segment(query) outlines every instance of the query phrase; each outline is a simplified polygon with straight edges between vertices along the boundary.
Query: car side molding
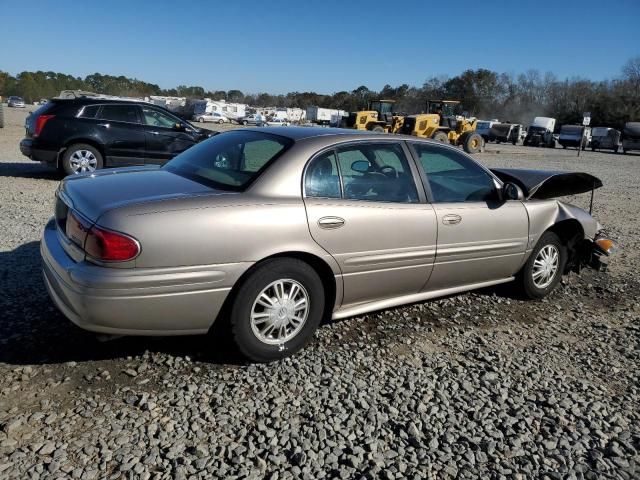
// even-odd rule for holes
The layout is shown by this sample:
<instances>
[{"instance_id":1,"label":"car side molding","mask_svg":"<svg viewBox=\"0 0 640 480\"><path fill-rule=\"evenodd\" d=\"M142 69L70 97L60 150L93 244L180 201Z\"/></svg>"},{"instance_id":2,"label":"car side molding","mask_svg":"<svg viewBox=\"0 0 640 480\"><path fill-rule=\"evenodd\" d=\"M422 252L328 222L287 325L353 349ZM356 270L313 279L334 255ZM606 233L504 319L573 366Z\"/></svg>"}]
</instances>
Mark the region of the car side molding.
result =
<instances>
[{"instance_id":1,"label":"car side molding","mask_svg":"<svg viewBox=\"0 0 640 480\"><path fill-rule=\"evenodd\" d=\"M373 311L386 309L402 305L424 301L453 294L483 288L512 281L516 278L512 276L507 278L458 286L401 296L354 305L335 311L332 316L332 319L337 320L368 313Z\"/></svg>"}]
</instances>

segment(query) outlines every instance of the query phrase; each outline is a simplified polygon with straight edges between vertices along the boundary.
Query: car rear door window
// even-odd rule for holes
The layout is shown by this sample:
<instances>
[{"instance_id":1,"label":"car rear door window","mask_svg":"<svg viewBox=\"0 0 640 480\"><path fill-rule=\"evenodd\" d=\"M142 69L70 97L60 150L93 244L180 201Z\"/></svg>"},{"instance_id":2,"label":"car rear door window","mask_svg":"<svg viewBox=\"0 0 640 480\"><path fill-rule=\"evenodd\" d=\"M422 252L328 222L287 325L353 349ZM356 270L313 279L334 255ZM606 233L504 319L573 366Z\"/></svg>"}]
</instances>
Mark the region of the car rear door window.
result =
<instances>
[{"instance_id":1,"label":"car rear door window","mask_svg":"<svg viewBox=\"0 0 640 480\"><path fill-rule=\"evenodd\" d=\"M305 179L305 193L307 197L336 198L341 198L341 193L340 182L337 165L334 152L330 151L324 153L312 160L307 169Z\"/></svg>"},{"instance_id":2,"label":"car rear door window","mask_svg":"<svg viewBox=\"0 0 640 480\"><path fill-rule=\"evenodd\" d=\"M463 154L452 149L438 146L423 144L413 144L417 154L420 165L425 172L434 202L459 202L482 201L494 201L498 199L497 187L492 176L480 166Z\"/></svg>"},{"instance_id":3,"label":"car rear door window","mask_svg":"<svg viewBox=\"0 0 640 480\"><path fill-rule=\"evenodd\" d=\"M363 143L337 149L338 162L343 185L344 198L348 199L387 202L418 203L418 196L413 175L409 167L408 162L401 145L397 143Z\"/></svg>"},{"instance_id":4,"label":"car rear door window","mask_svg":"<svg viewBox=\"0 0 640 480\"><path fill-rule=\"evenodd\" d=\"M99 115L101 119L120 122L135 123L139 123L138 108L136 105L103 105Z\"/></svg>"}]
</instances>

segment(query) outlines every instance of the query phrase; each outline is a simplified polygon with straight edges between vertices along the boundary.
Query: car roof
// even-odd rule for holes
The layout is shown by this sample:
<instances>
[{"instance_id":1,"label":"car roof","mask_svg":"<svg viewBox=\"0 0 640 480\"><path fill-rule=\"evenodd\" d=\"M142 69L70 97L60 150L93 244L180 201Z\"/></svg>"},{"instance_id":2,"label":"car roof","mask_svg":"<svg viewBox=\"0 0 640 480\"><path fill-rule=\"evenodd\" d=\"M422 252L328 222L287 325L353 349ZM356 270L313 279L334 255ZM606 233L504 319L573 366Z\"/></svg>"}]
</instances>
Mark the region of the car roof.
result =
<instances>
[{"instance_id":1,"label":"car roof","mask_svg":"<svg viewBox=\"0 0 640 480\"><path fill-rule=\"evenodd\" d=\"M110 98L95 97L85 96L75 98L52 98L51 100L55 102L65 103L80 104L84 105L87 104L105 103L124 104L146 105L151 106L158 106L151 103L140 100L133 100Z\"/></svg>"},{"instance_id":2,"label":"car roof","mask_svg":"<svg viewBox=\"0 0 640 480\"><path fill-rule=\"evenodd\" d=\"M376 135L375 132L357 130L353 129L318 127L312 127L292 126L286 127L280 126L270 127L249 128L253 131L268 133L291 139L297 141L309 138L326 137L351 136L355 138L370 138L371 135ZM399 137L398 135L394 135L393 138ZM377 134L384 136L389 134Z\"/></svg>"}]
</instances>

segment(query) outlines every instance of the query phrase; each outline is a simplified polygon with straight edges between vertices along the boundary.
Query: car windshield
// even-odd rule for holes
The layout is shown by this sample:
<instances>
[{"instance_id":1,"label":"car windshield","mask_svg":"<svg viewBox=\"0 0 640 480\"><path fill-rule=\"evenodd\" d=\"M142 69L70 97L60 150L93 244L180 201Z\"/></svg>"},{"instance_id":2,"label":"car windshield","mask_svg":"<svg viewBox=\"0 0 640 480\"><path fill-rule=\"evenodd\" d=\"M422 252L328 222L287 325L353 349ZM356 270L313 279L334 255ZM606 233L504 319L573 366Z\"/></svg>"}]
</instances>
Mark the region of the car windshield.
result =
<instances>
[{"instance_id":1,"label":"car windshield","mask_svg":"<svg viewBox=\"0 0 640 480\"><path fill-rule=\"evenodd\" d=\"M264 170L293 144L292 140L276 135L258 132L239 130L220 134L185 151L166 164L163 168L177 174L214 188L239 191L247 188Z\"/></svg>"}]
</instances>

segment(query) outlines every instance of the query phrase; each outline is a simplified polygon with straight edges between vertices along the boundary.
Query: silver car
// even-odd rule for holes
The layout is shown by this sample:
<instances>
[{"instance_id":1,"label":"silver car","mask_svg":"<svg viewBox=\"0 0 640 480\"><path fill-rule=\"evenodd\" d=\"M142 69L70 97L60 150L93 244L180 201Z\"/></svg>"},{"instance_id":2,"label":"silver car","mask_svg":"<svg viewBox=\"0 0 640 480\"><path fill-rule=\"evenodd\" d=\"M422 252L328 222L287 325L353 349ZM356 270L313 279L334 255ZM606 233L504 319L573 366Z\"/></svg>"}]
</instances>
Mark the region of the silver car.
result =
<instances>
[{"instance_id":1,"label":"silver car","mask_svg":"<svg viewBox=\"0 0 640 480\"><path fill-rule=\"evenodd\" d=\"M8 107L19 108L24 108L26 107L24 99L21 97L15 96L11 96L8 98L7 105Z\"/></svg>"},{"instance_id":2,"label":"silver car","mask_svg":"<svg viewBox=\"0 0 640 480\"><path fill-rule=\"evenodd\" d=\"M588 191L602 184L589 174L522 170L488 170L455 147L410 137L325 128L271 127L228 131L193 147L161 167L132 167L69 177L62 181L56 194L55 217L46 225L41 244L45 282L52 300L71 321L88 330L109 334L152 335L204 334L217 322L229 322L230 331L241 352L254 361L270 361L294 353L308 343L323 318L341 318L516 280L526 297L543 298L557 285L563 274L586 265L597 267L615 247L588 212L551 197Z\"/></svg>"}]
</instances>

